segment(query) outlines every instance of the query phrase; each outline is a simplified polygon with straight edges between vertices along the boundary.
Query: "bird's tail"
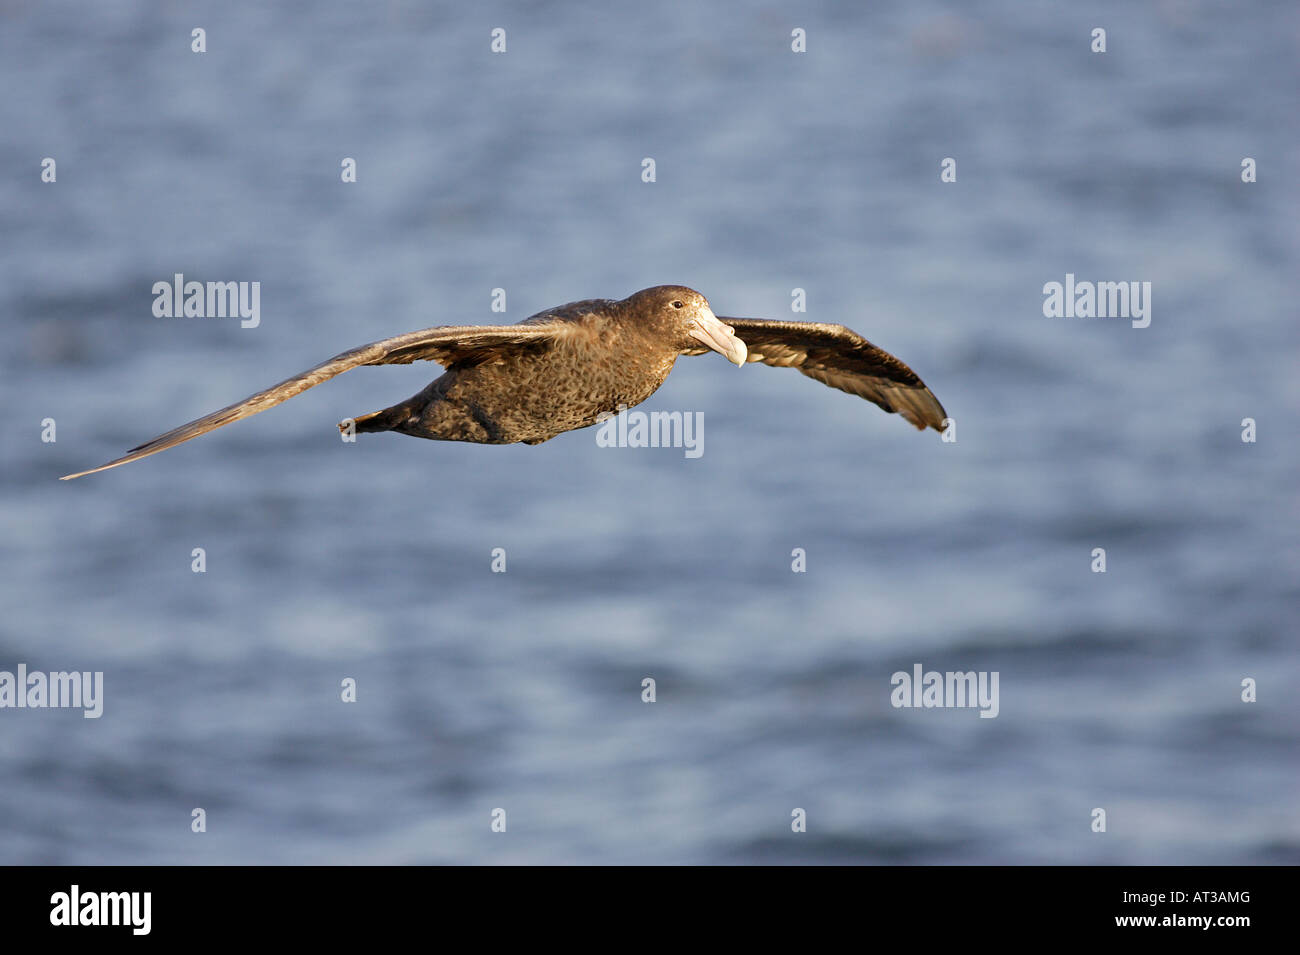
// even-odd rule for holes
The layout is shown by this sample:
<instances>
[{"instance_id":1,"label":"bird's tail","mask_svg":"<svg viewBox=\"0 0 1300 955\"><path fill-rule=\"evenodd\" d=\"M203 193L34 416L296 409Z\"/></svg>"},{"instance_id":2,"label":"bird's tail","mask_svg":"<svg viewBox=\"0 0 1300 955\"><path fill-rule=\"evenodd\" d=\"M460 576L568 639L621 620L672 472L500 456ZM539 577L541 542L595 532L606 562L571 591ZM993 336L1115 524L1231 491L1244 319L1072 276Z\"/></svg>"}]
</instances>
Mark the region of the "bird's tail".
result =
<instances>
[{"instance_id":1,"label":"bird's tail","mask_svg":"<svg viewBox=\"0 0 1300 955\"><path fill-rule=\"evenodd\" d=\"M346 419L337 425L341 433L347 434L350 427L353 433L374 433L395 430L398 425L409 418L411 409L404 403L383 410L363 415L350 419Z\"/></svg>"}]
</instances>

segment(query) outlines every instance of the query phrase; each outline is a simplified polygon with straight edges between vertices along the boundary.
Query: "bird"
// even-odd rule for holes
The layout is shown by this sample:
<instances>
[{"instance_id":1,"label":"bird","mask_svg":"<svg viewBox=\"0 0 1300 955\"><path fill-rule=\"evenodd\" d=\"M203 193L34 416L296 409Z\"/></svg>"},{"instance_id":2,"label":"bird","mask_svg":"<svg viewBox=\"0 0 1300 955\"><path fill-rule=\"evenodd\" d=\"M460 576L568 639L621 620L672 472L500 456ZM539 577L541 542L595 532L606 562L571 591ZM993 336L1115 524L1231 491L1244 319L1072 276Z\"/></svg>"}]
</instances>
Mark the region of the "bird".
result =
<instances>
[{"instance_id":1,"label":"bird","mask_svg":"<svg viewBox=\"0 0 1300 955\"><path fill-rule=\"evenodd\" d=\"M578 301L542 311L510 326L435 326L353 348L249 397L166 432L104 465L60 478L68 480L112 469L157 453L277 405L355 367L431 360L444 366L445 372L413 397L382 410L345 420L337 426L343 434L390 431L422 438L490 444L538 444L565 432L586 427L646 400L662 385L679 357L717 352L738 366L755 362L793 368L826 385L863 398L925 430L945 430L947 415L936 397L907 365L843 325L716 316L704 295L687 287L670 285L643 289L621 300L598 299Z\"/></svg>"}]
</instances>

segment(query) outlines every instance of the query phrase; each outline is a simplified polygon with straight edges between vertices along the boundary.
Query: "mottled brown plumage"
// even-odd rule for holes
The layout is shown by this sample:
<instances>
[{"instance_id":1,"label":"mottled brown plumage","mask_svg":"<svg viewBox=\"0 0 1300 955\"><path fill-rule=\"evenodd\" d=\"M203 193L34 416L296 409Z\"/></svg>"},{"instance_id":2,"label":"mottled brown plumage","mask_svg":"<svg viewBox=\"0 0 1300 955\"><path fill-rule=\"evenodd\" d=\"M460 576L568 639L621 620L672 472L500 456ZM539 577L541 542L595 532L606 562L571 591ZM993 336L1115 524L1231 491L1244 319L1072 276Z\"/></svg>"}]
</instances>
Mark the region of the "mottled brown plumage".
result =
<instances>
[{"instance_id":1,"label":"mottled brown plumage","mask_svg":"<svg viewBox=\"0 0 1300 955\"><path fill-rule=\"evenodd\" d=\"M446 366L446 372L411 399L339 425L360 432L394 431L425 438L495 444L516 443L537 444L563 432L591 425L603 414L639 404L660 388L679 356L718 351L736 364L758 361L775 366L791 366L828 385L861 396L921 427L942 430L945 413L938 401L906 365L841 325L715 317L703 295L684 287L662 286L643 290L623 300L587 300L547 310L511 326L443 326L418 331L355 348L239 402L166 433L97 468L66 476L65 480L108 469L157 453L214 429L265 410L354 367L431 360Z\"/></svg>"}]
</instances>

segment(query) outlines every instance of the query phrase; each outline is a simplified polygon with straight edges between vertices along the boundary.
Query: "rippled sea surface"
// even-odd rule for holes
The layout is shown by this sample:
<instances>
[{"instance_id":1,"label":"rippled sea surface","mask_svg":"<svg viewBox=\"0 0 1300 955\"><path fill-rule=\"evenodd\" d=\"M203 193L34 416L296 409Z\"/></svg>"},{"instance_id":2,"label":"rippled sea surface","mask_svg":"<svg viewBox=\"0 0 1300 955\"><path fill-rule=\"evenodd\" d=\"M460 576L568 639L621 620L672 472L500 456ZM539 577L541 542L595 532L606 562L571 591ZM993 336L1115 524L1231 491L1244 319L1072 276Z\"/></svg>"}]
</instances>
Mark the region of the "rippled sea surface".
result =
<instances>
[{"instance_id":1,"label":"rippled sea surface","mask_svg":"<svg viewBox=\"0 0 1300 955\"><path fill-rule=\"evenodd\" d=\"M1294 863L1300 861L1300 596L1297 61L1300 25L1294 4L1199 2L939 5L639 4L625 9L439 4L17 3L0 10L0 322L0 484L0 669L103 671L104 713L0 708L0 861L11 863ZM333 423L411 396L439 371L429 364L359 369L272 411L129 467L65 484L57 480L357 344L429 325L516 321L551 305L669 283L699 288L719 313L846 323L913 366L956 419L955 444L787 370L686 358L643 410L704 412L704 451L597 447L593 428L535 446L483 447L370 434L343 445ZM261 282L261 323L153 317L151 286L173 277ZM1000 713L891 707L891 674L914 668L999 673ZM1044 283L1077 280L1152 282L1151 323L1043 317ZM358 182L339 182L343 157L357 160ZM57 183L40 182L42 158L57 160ZM806 290L807 314L791 315L793 288ZM1096 26L1107 29L1107 53L1089 51ZM491 312L492 289L507 290L506 315ZM791 52L792 29L807 30L807 53ZM494 27L506 29L506 53L489 51Z\"/></svg>"}]
</instances>

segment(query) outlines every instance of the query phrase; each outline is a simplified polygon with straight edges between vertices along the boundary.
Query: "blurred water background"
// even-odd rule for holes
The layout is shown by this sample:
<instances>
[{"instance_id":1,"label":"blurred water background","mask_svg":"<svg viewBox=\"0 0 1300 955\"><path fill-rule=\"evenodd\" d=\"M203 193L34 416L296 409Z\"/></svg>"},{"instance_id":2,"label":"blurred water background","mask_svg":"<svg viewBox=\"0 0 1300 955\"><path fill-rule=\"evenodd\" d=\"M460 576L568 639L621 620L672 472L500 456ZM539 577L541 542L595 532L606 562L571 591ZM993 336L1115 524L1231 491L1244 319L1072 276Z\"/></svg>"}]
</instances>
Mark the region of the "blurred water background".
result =
<instances>
[{"instance_id":1,"label":"blurred water background","mask_svg":"<svg viewBox=\"0 0 1300 955\"><path fill-rule=\"evenodd\" d=\"M2 438L0 669L103 670L105 711L0 710L0 861L8 863L1293 863L1300 862L1300 660L1297 632L1298 217L1296 100L1300 18L1291 2L1043 4L583 4L10 2L0 8L0 274ZM913 365L958 422L954 444L790 371L688 358L643 409L705 412L705 451L597 448L594 428L531 447L480 447L381 435L341 444L334 422L408 397L440 371L430 364L357 370L265 414L130 467L67 484L57 480L362 342L431 325L516 321L548 306L669 282L701 289L719 313L846 323ZM1000 715L890 707L890 674L913 667L1000 673ZM179 273L196 280L261 281L261 324L153 317L151 285ZM1152 323L1044 318L1042 285L1069 274L1092 281L1151 281ZM358 160L358 183L340 183L342 158ZM807 315L791 315L791 289L807 290ZM39 182L45 156L57 159L57 184ZM1092 28L1107 29L1107 53L1090 52ZM789 831L793 808L807 810L808 833ZM1258 183L1241 182L1242 158L1258 161ZM508 290L505 316L489 311L495 287ZM1106 548L1108 572L1091 573L1092 548ZM958 160L956 183L939 182L944 157ZM192 808L207 810L207 833L190 832ZM1107 833L1090 831L1092 808L1107 809ZM206 29L207 53L190 52L192 28ZM508 572L490 572L492 548L505 548ZM494 27L506 29L507 53L489 52ZM1258 680L1258 703L1240 702L1246 677ZM642 678L657 680L657 703L641 702ZM339 702L346 677L358 681L358 702ZM40 442L42 419L57 421L57 443ZM507 834L489 831L496 807L507 810ZM191 573L193 548L206 549L207 573ZM807 30L807 53L791 52L793 28Z\"/></svg>"}]
</instances>

